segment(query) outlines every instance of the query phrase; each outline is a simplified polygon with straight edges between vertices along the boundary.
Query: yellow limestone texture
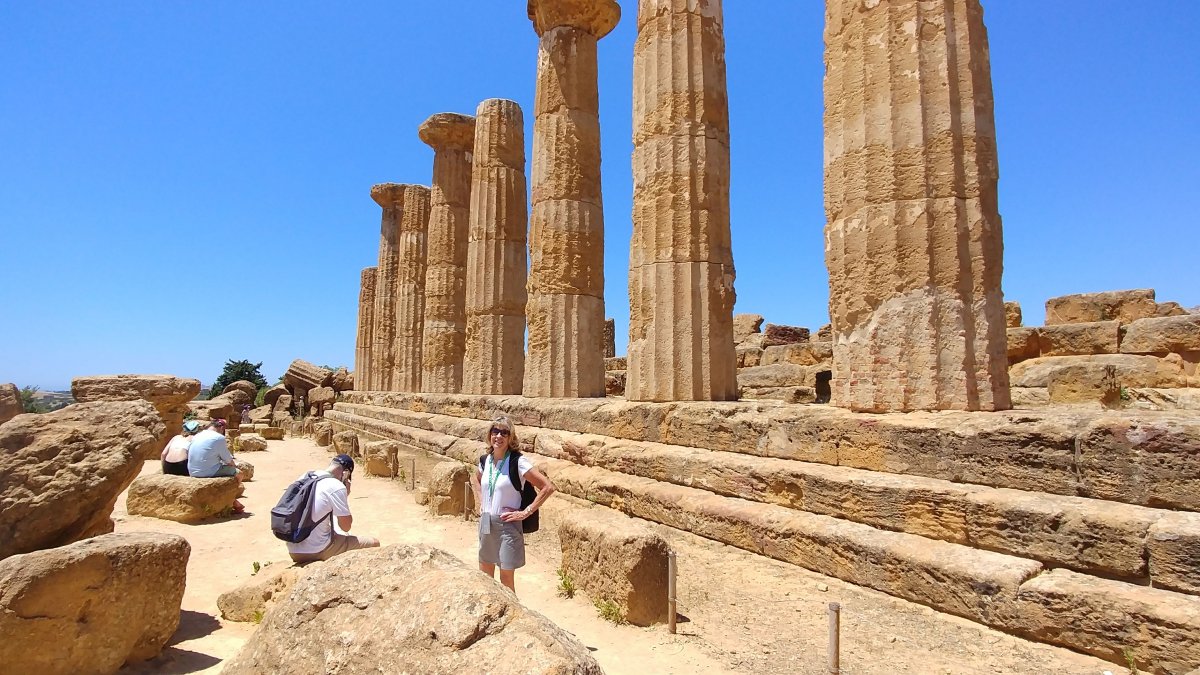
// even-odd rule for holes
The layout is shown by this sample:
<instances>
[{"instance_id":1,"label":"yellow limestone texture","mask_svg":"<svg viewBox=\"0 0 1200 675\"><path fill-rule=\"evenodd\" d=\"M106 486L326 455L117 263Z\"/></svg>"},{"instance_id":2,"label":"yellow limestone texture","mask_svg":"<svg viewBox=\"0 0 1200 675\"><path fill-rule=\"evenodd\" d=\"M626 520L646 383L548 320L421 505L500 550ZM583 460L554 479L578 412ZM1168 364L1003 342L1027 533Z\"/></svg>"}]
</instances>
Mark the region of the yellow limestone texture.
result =
<instances>
[{"instance_id":1,"label":"yellow limestone texture","mask_svg":"<svg viewBox=\"0 0 1200 675\"><path fill-rule=\"evenodd\" d=\"M393 183L383 183L371 187L371 197L382 209L381 233L377 271L371 354L371 374L367 390L380 391L393 391L393 374L396 358L395 351L396 329L396 291L400 260L399 241L399 214L403 206L403 186Z\"/></svg>"},{"instance_id":2,"label":"yellow limestone texture","mask_svg":"<svg viewBox=\"0 0 1200 675\"><path fill-rule=\"evenodd\" d=\"M462 391L469 394L521 394L524 369L524 337L526 325L527 273L526 229L528 222L526 191L523 116L517 102L501 99L487 99L477 106L467 253L466 300L467 322Z\"/></svg>"},{"instance_id":3,"label":"yellow limestone texture","mask_svg":"<svg viewBox=\"0 0 1200 675\"><path fill-rule=\"evenodd\" d=\"M826 259L830 277L830 311L834 336L833 404L861 411L899 411L944 409L995 410L1010 408L1006 355L1006 321L1001 289L1002 237L996 190L998 175L987 37L979 0L826 0L825 157Z\"/></svg>"},{"instance_id":4,"label":"yellow limestone texture","mask_svg":"<svg viewBox=\"0 0 1200 675\"><path fill-rule=\"evenodd\" d=\"M422 391L436 393L457 393L461 391L466 332L466 269L471 187L471 170L475 128L475 117L454 113L440 113L432 116L421 125L418 136L435 151L427 241L427 255L425 283L425 310L422 341Z\"/></svg>"},{"instance_id":5,"label":"yellow limestone texture","mask_svg":"<svg viewBox=\"0 0 1200 675\"><path fill-rule=\"evenodd\" d=\"M733 338L734 270L730 239L729 202L729 130L722 6L720 0L643 0L639 3L638 30L634 53L633 220L629 275L630 325L626 398L639 401L730 400L737 399L736 358Z\"/></svg>"},{"instance_id":6,"label":"yellow limestone texture","mask_svg":"<svg viewBox=\"0 0 1200 675\"><path fill-rule=\"evenodd\" d=\"M393 373L393 390L407 392L423 392L421 378L422 333L423 329L426 246L427 225L430 212L430 188L418 185L404 185L403 207L400 213L399 234L400 249L398 282L396 288L396 328L395 361Z\"/></svg>"},{"instance_id":7,"label":"yellow limestone texture","mask_svg":"<svg viewBox=\"0 0 1200 675\"><path fill-rule=\"evenodd\" d=\"M597 41L616 27L621 11L614 0L528 0L528 14L540 39L534 114L530 240L531 263L527 311L529 340L525 363L523 394L532 397L601 397L605 395L604 367L601 346L604 321L600 126L598 114Z\"/></svg>"},{"instance_id":8,"label":"yellow limestone texture","mask_svg":"<svg viewBox=\"0 0 1200 675\"><path fill-rule=\"evenodd\" d=\"M374 308L376 290L377 268L370 267L362 270L361 274L354 370L358 389L370 391L371 356Z\"/></svg>"}]
</instances>

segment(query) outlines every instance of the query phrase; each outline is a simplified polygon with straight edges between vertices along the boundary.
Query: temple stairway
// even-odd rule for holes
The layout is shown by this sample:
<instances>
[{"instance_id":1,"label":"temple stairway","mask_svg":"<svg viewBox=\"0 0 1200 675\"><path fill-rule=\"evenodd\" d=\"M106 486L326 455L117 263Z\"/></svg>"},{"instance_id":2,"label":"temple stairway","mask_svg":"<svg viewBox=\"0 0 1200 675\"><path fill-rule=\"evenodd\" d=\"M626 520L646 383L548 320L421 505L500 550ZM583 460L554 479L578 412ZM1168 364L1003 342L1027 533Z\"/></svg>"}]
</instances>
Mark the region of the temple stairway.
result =
<instances>
[{"instance_id":1,"label":"temple stairway","mask_svg":"<svg viewBox=\"0 0 1200 675\"><path fill-rule=\"evenodd\" d=\"M1186 673L1200 662L1200 419L1177 414L1065 411L865 415L834 408L757 402L637 404L617 399L531 399L522 397L348 392L326 415L338 430L352 429L367 439L392 439L409 448L472 463L484 452L483 438L495 414L508 414L518 426L523 448L561 491L601 505L861 585L1019 635L1125 663L1127 651L1143 669Z\"/></svg>"}]
</instances>

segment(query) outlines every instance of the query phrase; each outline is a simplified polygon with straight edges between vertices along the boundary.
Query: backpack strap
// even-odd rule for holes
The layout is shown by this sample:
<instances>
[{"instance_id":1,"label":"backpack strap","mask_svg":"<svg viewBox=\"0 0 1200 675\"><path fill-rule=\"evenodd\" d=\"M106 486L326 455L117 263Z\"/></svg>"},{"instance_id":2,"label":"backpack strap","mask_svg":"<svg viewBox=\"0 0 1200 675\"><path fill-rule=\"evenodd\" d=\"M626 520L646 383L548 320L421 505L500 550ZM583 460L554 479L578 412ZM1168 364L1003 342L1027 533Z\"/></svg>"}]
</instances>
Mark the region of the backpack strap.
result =
<instances>
[{"instance_id":1,"label":"backpack strap","mask_svg":"<svg viewBox=\"0 0 1200 675\"><path fill-rule=\"evenodd\" d=\"M513 486L518 492L522 491L524 482L520 476L519 467L519 461L522 454L518 451L510 451L509 464L508 470L510 481Z\"/></svg>"}]
</instances>

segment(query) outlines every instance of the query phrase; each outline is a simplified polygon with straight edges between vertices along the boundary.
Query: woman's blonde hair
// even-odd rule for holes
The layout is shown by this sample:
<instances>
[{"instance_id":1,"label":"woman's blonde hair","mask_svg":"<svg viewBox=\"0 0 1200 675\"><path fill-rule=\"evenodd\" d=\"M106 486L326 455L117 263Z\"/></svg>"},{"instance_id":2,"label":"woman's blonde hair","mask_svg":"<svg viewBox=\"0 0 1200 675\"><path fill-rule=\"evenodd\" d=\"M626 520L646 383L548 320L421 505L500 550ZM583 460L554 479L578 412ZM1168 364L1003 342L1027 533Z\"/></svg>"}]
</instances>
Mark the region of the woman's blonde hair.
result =
<instances>
[{"instance_id":1,"label":"woman's blonde hair","mask_svg":"<svg viewBox=\"0 0 1200 675\"><path fill-rule=\"evenodd\" d=\"M485 433L484 443L490 448L490 444L491 428L498 428L509 430L509 439L508 450L519 450L519 440L515 426L507 416L502 415L494 418Z\"/></svg>"}]
</instances>

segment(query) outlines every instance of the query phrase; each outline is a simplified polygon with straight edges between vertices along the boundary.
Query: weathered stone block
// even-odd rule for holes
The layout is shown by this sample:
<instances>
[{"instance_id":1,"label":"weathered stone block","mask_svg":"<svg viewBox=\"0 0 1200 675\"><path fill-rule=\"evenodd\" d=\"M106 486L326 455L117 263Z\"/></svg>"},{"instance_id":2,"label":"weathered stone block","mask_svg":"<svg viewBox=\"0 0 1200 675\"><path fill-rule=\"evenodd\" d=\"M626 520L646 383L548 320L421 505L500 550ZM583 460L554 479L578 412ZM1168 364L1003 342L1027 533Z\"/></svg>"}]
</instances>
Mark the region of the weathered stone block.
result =
<instances>
[{"instance_id":1,"label":"weathered stone block","mask_svg":"<svg viewBox=\"0 0 1200 675\"><path fill-rule=\"evenodd\" d=\"M1154 586L1200 596L1200 513L1178 511L1164 514L1150 529L1147 544L1150 577Z\"/></svg>"},{"instance_id":2,"label":"weathered stone block","mask_svg":"<svg viewBox=\"0 0 1200 675\"><path fill-rule=\"evenodd\" d=\"M1019 303L1015 301L1006 301L1004 304L1006 319L1006 326L1009 328L1017 328L1023 325L1022 309Z\"/></svg>"},{"instance_id":3,"label":"weathered stone block","mask_svg":"<svg viewBox=\"0 0 1200 675\"><path fill-rule=\"evenodd\" d=\"M333 447L333 452L337 454L346 454L354 458L360 457L360 451L358 434L351 430L346 430L334 434L332 439Z\"/></svg>"},{"instance_id":4,"label":"weathered stone block","mask_svg":"<svg viewBox=\"0 0 1200 675\"><path fill-rule=\"evenodd\" d=\"M772 346L805 342L810 339L810 332L808 328L792 326L772 324L767 324L763 332L765 336L765 346L769 347Z\"/></svg>"},{"instance_id":5,"label":"weathered stone block","mask_svg":"<svg viewBox=\"0 0 1200 675\"><path fill-rule=\"evenodd\" d=\"M125 664L156 658L178 627L190 548L185 538L170 534L136 532L104 535L66 546L10 557L0 563L0 656L4 672L72 675L76 673L115 673Z\"/></svg>"},{"instance_id":6,"label":"weathered stone block","mask_svg":"<svg viewBox=\"0 0 1200 675\"><path fill-rule=\"evenodd\" d=\"M265 440L283 440L285 430L281 427L266 427L258 432Z\"/></svg>"},{"instance_id":7,"label":"weathered stone block","mask_svg":"<svg viewBox=\"0 0 1200 675\"><path fill-rule=\"evenodd\" d=\"M1157 303L1156 316L1161 317L1181 316L1190 314L1191 312L1184 308L1177 302L1170 301L1168 302L1161 302Z\"/></svg>"},{"instance_id":8,"label":"weathered stone block","mask_svg":"<svg viewBox=\"0 0 1200 675\"><path fill-rule=\"evenodd\" d=\"M249 482L253 480L255 470L254 465L247 461L240 459L235 459L235 465L243 482Z\"/></svg>"},{"instance_id":9,"label":"weathered stone block","mask_svg":"<svg viewBox=\"0 0 1200 675\"><path fill-rule=\"evenodd\" d=\"M820 342L812 341L784 345L770 346L764 349L762 353L762 365L769 365L784 363L806 366L822 364L828 369L832 367L833 351L832 342Z\"/></svg>"},{"instance_id":10,"label":"weathered stone block","mask_svg":"<svg viewBox=\"0 0 1200 675\"><path fill-rule=\"evenodd\" d=\"M278 400L282 396L286 395L291 396L286 386L282 384L278 384L267 390L264 394L263 403L270 406L274 409Z\"/></svg>"},{"instance_id":11,"label":"weathered stone block","mask_svg":"<svg viewBox=\"0 0 1200 675\"><path fill-rule=\"evenodd\" d=\"M776 363L771 365L764 365L740 369L738 373L738 383L740 388L784 387L793 386L816 387L816 373L829 368L820 366L804 366L787 363Z\"/></svg>"},{"instance_id":12,"label":"weathered stone block","mask_svg":"<svg viewBox=\"0 0 1200 675\"><path fill-rule=\"evenodd\" d=\"M1200 506L1200 421L1182 416L1161 416L1145 419L1139 419L1113 415L1101 417L1090 423L1079 434L1075 448L1077 469L1082 479L1080 494L1090 497L1163 508L1198 510Z\"/></svg>"},{"instance_id":13,"label":"weathered stone block","mask_svg":"<svg viewBox=\"0 0 1200 675\"><path fill-rule=\"evenodd\" d=\"M760 365L763 356L764 350L760 348L752 346L738 346L736 349L736 356L738 368L754 367Z\"/></svg>"},{"instance_id":14,"label":"weathered stone block","mask_svg":"<svg viewBox=\"0 0 1200 675\"><path fill-rule=\"evenodd\" d=\"M1045 325L1054 325L1097 322L1115 320L1122 324L1126 324L1138 319L1156 316L1157 307L1154 290L1150 289L1115 291L1069 295L1051 298L1046 301Z\"/></svg>"},{"instance_id":15,"label":"weathered stone block","mask_svg":"<svg viewBox=\"0 0 1200 675\"><path fill-rule=\"evenodd\" d=\"M312 429L312 433L315 443L321 447L326 447L332 445L333 429L332 424L324 421L313 423Z\"/></svg>"},{"instance_id":16,"label":"weathered stone block","mask_svg":"<svg viewBox=\"0 0 1200 675\"><path fill-rule=\"evenodd\" d=\"M1200 313L1188 315L1141 319L1130 323L1127 327L1120 346L1120 352L1128 354L1164 354L1170 352L1187 352L1200 350Z\"/></svg>"},{"instance_id":17,"label":"weathered stone block","mask_svg":"<svg viewBox=\"0 0 1200 675\"><path fill-rule=\"evenodd\" d=\"M239 483L235 477L213 478L196 478L171 475L153 474L139 477L131 485L127 494L127 510L132 515L139 515L186 523L194 523L228 515L239 494Z\"/></svg>"},{"instance_id":18,"label":"weathered stone block","mask_svg":"<svg viewBox=\"0 0 1200 675\"><path fill-rule=\"evenodd\" d=\"M1121 395L1121 385L1115 366L1092 363L1080 363L1059 369L1049 376L1048 385L1049 401L1053 403L1086 403L1097 402L1106 407L1116 407L1120 405Z\"/></svg>"},{"instance_id":19,"label":"weathered stone block","mask_svg":"<svg viewBox=\"0 0 1200 675\"><path fill-rule=\"evenodd\" d=\"M257 573L239 587L221 594L216 603L223 619L239 622L250 622L261 619L270 607L281 599L286 598L292 587L304 571L288 562L274 562L266 565Z\"/></svg>"},{"instance_id":20,"label":"weathered stone block","mask_svg":"<svg viewBox=\"0 0 1200 675\"><path fill-rule=\"evenodd\" d=\"M735 314L733 318L733 326L734 340L735 344L739 344L748 338L752 335L761 333L761 328L765 318L761 315L744 313L742 314Z\"/></svg>"},{"instance_id":21,"label":"weathered stone block","mask_svg":"<svg viewBox=\"0 0 1200 675\"><path fill-rule=\"evenodd\" d=\"M1119 334L1120 324L1116 320L1102 322L1076 323L1040 327L1038 336L1041 357L1060 356L1106 354L1115 354L1119 352L1120 339Z\"/></svg>"},{"instance_id":22,"label":"weathered stone block","mask_svg":"<svg viewBox=\"0 0 1200 675\"><path fill-rule=\"evenodd\" d=\"M0 425L25 411L21 399L19 390L15 384L9 383L4 384L0 384Z\"/></svg>"},{"instance_id":23,"label":"weathered stone block","mask_svg":"<svg viewBox=\"0 0 1200 675\"><path fill-rule=\"evenodd\" d=\"M438 462L431 470L428 489L430 510L433 515L462 515L464 508L464 488L470 479L471 467L460 462Z\"/></svg>"},{"instance_id":24,"label":"weathered stone block","mask_svg":"<svg viewBox=\"0 0 1200 675\"><path fill-rule=\"evenodd\" d=\"M289 366L283 377L283 383L291 388L306 391L319 387L328 386L333 376L332 371L297 358Z\"/></svg>"},{"instance_id":25,"label":"weathered stone block","mask_svg":"<svg viewBox=\"0 0 1200 675\"><path fill-rule=\"evenodd\" d=\"M1186 381L1183 362L1150 356L1115 354L1104 355L1041 357L1020 362L1010 367L1010 376L1013 387L1048 387L1051 375L1059 370L1070 366L1087 363L1116 367L1118 377L1125 387L1163 387L1167 388L1183 386Z\"/></svg>"},{"instance_id":26,"label":"weathered stone block","mask_svg":"<svg viewBox=\"0 0 1200 675\"><path fill-rule=\"evenodd\" d=\"M257 452L266 451L268 448L267 440L262 436L255 434L247 434L239 437L239 452Z\"/></svg>"},{"instance_id":27,"label":"weathered stone block","mask_svg":"<svg viewBox=\"0 0 1200 675\"><path fill-rule=\"evenodd\" d=\"M1036 358L1040 355L1039 329L1031 327L1011 327L1006 330L1007 342L1007 355L1010 366L1024 360Z\"/></svg>"},{"instance_id":28,"label":"weathered stone block","mask_svg":"<svg viewBox=\"0 0 1200 675\"><path fill-rule=\"evenodd\" d=\"M373 441L361 446L365 463L364 471L369 475L392 478L398 474L398 445L393 441Z\"/></svg>"},{"instance_id":29,"label":"weathered stone block","mask_svg":"<svg viewBox=\"0 0 1200 675\"><path fill-rule=\"evenodd\" d=\"M619 370L627 370L627 357L621 356L619 357L615 356L613 357L605 358L604 365L606 371Z\"/></svg>"},{"instance_id":30,"label":"weathered stone block","mask_svg":"<svg viewBox=\"0 0 1200 675\"><path fill-rule=\"evenodd\" d=\"M620 605L627 621L635 625L646 626L667 621L667 570L669 547L661 537L647 526L628 518L592 517L566 520L559 527L562 556L562 568L577 586L585 591L594 599L605 599Z\"/></svg>"},{"instance_id":31,"label":"weathered stone block","mask_svg":"<svg viewBox=\"0 0 1200 675\"><path fill-rule=\"evenodd\" d=\"M605 380L606 396L623 396L625 392L626 378L626 371L622 370L616 370L612 371L606 371L605 376Z\"/></svg>"}]
</instances>

